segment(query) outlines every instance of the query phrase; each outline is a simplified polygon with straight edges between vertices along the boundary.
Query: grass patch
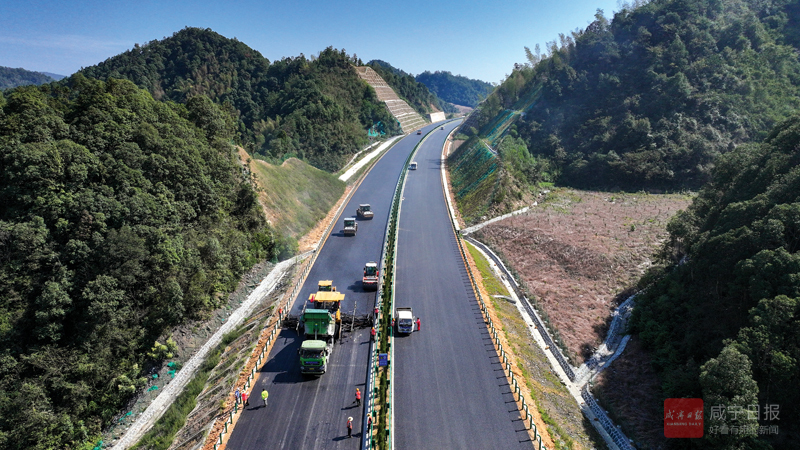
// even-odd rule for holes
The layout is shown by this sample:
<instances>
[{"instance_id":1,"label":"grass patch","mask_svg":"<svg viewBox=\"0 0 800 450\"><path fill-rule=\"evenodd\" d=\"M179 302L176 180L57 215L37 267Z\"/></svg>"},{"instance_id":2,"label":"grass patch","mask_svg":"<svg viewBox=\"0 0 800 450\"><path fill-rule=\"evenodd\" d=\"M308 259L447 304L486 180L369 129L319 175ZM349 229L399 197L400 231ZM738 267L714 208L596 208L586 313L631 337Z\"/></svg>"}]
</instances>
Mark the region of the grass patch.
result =
<instances>
[{"instance_id":1,"label":"grass patch","mask_svg":"<svg viewBox=\"0 0 800 450\"><path fill-rule=\"evenodd\" d=\"M165 413L132 449L167 450L173 442L175 435L183 426L189 413L195 408L197 398L202 392L211 373L219 363L222 355L226 347L246 331L246 327L239 328L223 336L222 342L214 349L191 380Z\"/></svg>"},{"instance_id":2,"label":"grass patch","mask_svg":"<svg viewBox=\"0 0 800 450\"><path fill-rule=\"evenodd\" d=\"M295 158L289 158L281 166L272 165L260 160L254 161L251 166L260 187L259 197L273 226L281 232L296 238L306 233L325 217L344 192L346 184L333 175L318 169Z\"/></svg>"},{"instance_id":3,"label":"grass patch","mask_svg":"<svg viewBox=\"0 0 800 450\"><path fill-rule=\"evenodd\" d=\"M494 276L489 263L475 246L468 242L464 241L475 263L483 278L483 284L488 294L492 296L496 295L509 296L510 294L501 281Z\"/></svg>"},{"instance_id":4,"label":"grass patch","mask_svg":"<svg viewBox=\"0 0 800 450\"><path fill-rule=\"evenodd\" d=\"M547 427L556 449L568 449L572 450L605 447L603 440L588 422L584 420L579 406L552 369L546 356L533 339L524 320L515 305L505 301L492 299L492 303L502 331L510 347L508 350L514 355L522 378L521 382L527 386L536 407ZM483 279L483 285L489 295L509 295L502 282L492 272L488 262L473 245L468 243L467 247Z\"/></svg>"}]
</instances>

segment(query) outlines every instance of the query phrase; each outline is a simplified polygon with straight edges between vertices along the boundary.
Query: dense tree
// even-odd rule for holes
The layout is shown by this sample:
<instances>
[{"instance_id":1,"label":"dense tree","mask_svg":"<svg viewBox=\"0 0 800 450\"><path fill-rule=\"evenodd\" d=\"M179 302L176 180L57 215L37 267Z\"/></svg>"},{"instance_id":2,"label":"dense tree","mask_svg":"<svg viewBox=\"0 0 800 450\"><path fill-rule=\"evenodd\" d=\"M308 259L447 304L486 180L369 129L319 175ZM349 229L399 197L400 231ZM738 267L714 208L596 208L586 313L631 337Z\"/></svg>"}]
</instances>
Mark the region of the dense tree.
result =
<instances>
[{"instance_id":1,"label":"dense tree","mask_svg":"<svg viewBox=\"0 0 800 450\"><path fill-rule=\"evenodd\" d=\"M586 28L549 43L544 54L527 50L528 64L518 66L484 103L469 124L486 137L510 110L522 113L515 127L533 156L546 158L557 167L560 183L580 187L636 189L697 189L707 181L715 158L742 144L762 140L773 127L800 108L800 83L796 25L799 9L797 0L770 0L766 1L668 0L639 3L638 7L624 6L610 21L599 10L595 21ZM555 149L563 149L562 155L555 155Z\"/></svg>"},{"instance_id":2,"label":"dense tree","mask_svg":"<svg viewBox=\"0 0 800 450\"><path fill-rule=\"evenodd\" d=\"M384 123L386 133L395 134L400 131L388 110L363 81L359 79L354 68L358 58L329 47L310 59L303 56L282 59L271 63L258 52L238 40L226 38L208 29L186 28L165 39L146 43L80 72L86 76L100 79L125 78L147 90L157 99L186 103L198 95L203 95L236 117L236 138L252 152L273 161L280 162L290 156L296 156L320 168L330 171L338 170L351 156L368 142L367 130L378 122ZM203 108L202 104L195 104L192 108ZM215 127L223 125L210 123L205 125Z\"/></svg>"},{"instance_id":3,"label":"dense tree","mask_svg":"<svg viewBox=\"0 0 800 450\"><path fill-rule=\"evenodd\" d=\"M708 440L717 445L724 448L734 448L744 439L756 437L758 433L757 428L760 411L755 411L753 406L757 405L758 387L752 376L751 363L748 358L733 347L728 346L723 349L718 357L710 359L701 367L700 382L703 388L703 395L704 407L708 404L709 415L708 428L725 428L730 429L737 426L739 433L709 433ZM712 408L717 408L717 414L711 414Z\"/></svg>"},{"instance_id":4,"label":"dense tree","mask_svg":"<svg viewBox=\"0 0 800 450\"><path fill-rule=\"evenodd\" d=\"M415 79L414 76L394 67L390 64L384 61L378 60L372 60L367 65L377 72L383 79L395 92L399 97L405 101L415 110L425 118L428 114L435 111L443 111L447 113L453 113L458 111L452 106L442 101L422 83Z\"/></svg>"},{"instance_id":5,"label":"dense tree","mask_svg":"<svg viewBox=\"0 0 800 450\"><path fill-rule=\"evenodd\" d=\"M95 81L78 74L63 83L7 90L0 114L0 410L0 447L12 449L75 448L95 436L142 384L142 369L159 362L157 356L144 356L167 327L207 314L237 283L240 275L257 261L278 257L281 239L267 225L248 180L243 176L230 141L235 131L235 119L205 96L195 94L185 105L155 101L149 93L124 80Z\"/></svg>"},{"instance_id":6,"label":"dense tree","mask_svg":"<svg viewBox=\"0 0 800 450\"><path fill-rule=\"evenodd\" d=\"M452 73L445 71L437 71L433 73L426 71L416 76L416 80L424 85L439 98L452 104L475 107L495 88L492 84L479 80L475 80L459 75L452 75Z\"/></svg>"},{"instance_id":7,"label":"dense tree","mask_svg":"<svg viewBox=\"0 0 800 450\"><path fill-rule=\"evenodd\" d=\"M689 208L672 219L668 227L670 236L659 255L666 266L646 279L651 284L638 298L630 325L653 355L654 364L662 376L665 397L703 396L728 405L778 405L781 435L768 441L780 447L798 433L800 389L796 382L800 374L800 218L800 115L776 127L762 145L744 145L719 158L711 174L711 181L702 189ZM766 426L775 424L762 414L759 423ZM745 377L745 367L752 367L751 374ZM742 382L725 381L726 375ZM712 440L727 447L731 442ZM734 374L723 368L736 366Z\"/></svg>"}]
</instances>

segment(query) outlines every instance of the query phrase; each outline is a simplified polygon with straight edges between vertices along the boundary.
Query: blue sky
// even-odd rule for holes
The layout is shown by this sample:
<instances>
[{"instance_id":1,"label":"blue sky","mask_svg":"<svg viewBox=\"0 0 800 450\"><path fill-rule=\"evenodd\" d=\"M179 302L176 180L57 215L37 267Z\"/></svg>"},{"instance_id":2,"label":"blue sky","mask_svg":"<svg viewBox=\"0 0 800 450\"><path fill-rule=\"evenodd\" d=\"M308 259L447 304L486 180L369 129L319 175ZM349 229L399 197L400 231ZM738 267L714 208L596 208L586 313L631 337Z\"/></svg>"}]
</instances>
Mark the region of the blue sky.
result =
<instances>
[{"instance_id":1,"label":"blue sky","mask_svg":"<svg viewBox=\"0 0 800 450\"><path fill-rule=\"evenodd\" d=\"M84 67L91 66L140 44L170 36L186 26L209 28L229 38L236 38L260 52L271 61L300 54L315 55L328 46L356 54L365 62L378 58L415 75L427 70L439 70L489 82L500 82L510 73L515 62L525 63L524 45L530 47L558 39L558 34L584 28L593 20L596 9L603 9L607 18L620 9L618 0L563 0L559 2L539 0L473 1L416 0L389 2L295 0L161 1L86 0L82 1L28 0L3 0L0 4L0 65L68 75Z\"/></svg>"}]
</instances>

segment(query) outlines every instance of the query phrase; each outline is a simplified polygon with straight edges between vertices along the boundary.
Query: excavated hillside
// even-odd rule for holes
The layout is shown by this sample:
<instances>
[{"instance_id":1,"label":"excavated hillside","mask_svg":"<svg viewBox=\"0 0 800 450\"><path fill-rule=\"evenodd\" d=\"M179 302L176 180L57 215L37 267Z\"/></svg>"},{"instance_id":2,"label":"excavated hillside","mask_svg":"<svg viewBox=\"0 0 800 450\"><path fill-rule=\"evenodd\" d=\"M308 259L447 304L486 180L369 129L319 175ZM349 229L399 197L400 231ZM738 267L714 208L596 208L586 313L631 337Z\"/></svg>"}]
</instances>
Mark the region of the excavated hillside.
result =
<instances>
[{"instance_id":1,"label":"excavated hillside","mask_svg":"<svg viewBox=\"0 0 800 450\"><path fill-rule=\"evenodd\" d=\"M370 67L364 66L356 68L358 75L375 89L377 95L379 100L384 102L391 113L398 121L404 133L409 133L426 125L425 119L396 94L394 90Z\"/></svg>"}]
</instances>

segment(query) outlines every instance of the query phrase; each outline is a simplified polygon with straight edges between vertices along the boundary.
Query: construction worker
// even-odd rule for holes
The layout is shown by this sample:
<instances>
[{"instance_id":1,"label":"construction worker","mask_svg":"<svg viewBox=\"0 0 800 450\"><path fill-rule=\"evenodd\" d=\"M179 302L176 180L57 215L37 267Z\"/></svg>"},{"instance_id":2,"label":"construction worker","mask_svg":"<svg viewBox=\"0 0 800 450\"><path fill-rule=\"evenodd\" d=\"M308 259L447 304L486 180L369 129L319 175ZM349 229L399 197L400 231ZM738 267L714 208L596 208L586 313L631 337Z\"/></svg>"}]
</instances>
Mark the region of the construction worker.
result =
<instances>
[{"instance_id":1,"label":"construction worker","mask_svg":"<svg viewBox=\"0 0 800 450\"><path fill-rule=\"evenodd\" d=\"M417 317L416 322L417 330L418 332L421 328L421 322L419 317Z\"/></svg>"},{"instance_id":2,"label":"construction worker","mask_svg":"<svg viewBox=\"0 0 800 450\"><path fill-rule=\"evenodd\" d=\"M261 396L262 399L266 408L267 405L268 392L266 389L262 389Z\"/></svg>"},{"instance_id":3,"label":"construction worker","mask_svg":"<svg viewBox=\"0 0 800 450\"><path fill-rule=\"evenodd\" d=\"M348 438L351 438L352 436L352 427L353 427L352 423L353 419L352 417L348 417L347 421L347 425Z\"/></svg>"},{"instance_id":4,"label":"construction worker","mask_svg":"<svg viewBox=\"0 0 800 450\"><path fill-rule=\"evenodd\" d=\"M375 327L372 327L370 332L371 342L374 342L376 335L376 331Z\"/></svg>"},{"instance_id":5,"label":"construction worker","mask_svg":"<svg viewBox=\"0 0 800 450\"><path fill-rule=\"evenodd\" d=\"M355 402L357 406L360 406L361 404L361 393L359 388L357 388L355 394Z\"/></svg>"}]
</instances>

